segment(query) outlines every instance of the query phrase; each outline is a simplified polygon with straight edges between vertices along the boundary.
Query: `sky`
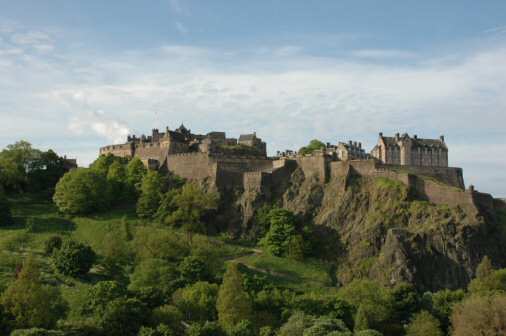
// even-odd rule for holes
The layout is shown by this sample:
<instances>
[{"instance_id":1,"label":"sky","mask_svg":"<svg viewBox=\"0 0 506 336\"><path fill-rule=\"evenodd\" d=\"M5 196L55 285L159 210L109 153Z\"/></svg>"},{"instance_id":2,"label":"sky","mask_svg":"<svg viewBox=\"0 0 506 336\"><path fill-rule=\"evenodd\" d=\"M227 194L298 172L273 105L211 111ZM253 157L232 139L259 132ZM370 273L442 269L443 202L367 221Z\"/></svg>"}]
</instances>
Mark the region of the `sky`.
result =
<instances>
[{"instance_id":1,"label":"sky","mask_svg":"<svg viewBox=\"0 0 506 336\"><path fill-rule=\"evenodd\" d=\"M326 142L361 141L368 151L376 144L379 132L390 134L405 132L427 138L445 136L449 149L450 166L463 167L466 184L499 197L506 197L506 0L444 0L325 1L289 0L85 0L0 0L0 148L23 139L42 149L51 149L78 159L79 165L87 165L97 157L99 146L124 142L128 133L149 134L153 128L177 128L182 122L194 132L225 131L232 137L255 131L267 142L270 153L286 149L296 149L316 138Z\"/></svg>"}]
</instances>

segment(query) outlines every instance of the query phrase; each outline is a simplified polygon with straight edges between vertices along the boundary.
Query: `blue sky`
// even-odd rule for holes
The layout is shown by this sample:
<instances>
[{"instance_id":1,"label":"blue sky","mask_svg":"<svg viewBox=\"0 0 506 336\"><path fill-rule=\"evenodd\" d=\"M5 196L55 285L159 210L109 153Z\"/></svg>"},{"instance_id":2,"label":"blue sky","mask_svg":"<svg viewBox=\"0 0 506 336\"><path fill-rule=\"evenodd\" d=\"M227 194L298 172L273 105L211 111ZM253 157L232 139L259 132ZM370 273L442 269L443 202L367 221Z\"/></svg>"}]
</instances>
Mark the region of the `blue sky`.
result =
<instances>
[{"instance_id":1,"label":"blue sky","mask_svg":"<svg viewBox=\"0 0 506 336\"><path fill-rule=\"evenodd\" d=\"M357 140L372 148L380 131L386 133L405 132L433 138L445 133L450 149L450 164L464 168L466 182L497 196L506 196L506 94L506 1L500 1L275 1L216 1L168 0L136 1L0 0L0 99L1 147L23 138L42 148L51 148L78 158L82 165L96 158L98 146L120 141L130 132L147 132L154 127L177 127L182 121L196 131L225 130L233 136L254 130L268 142L270 151L299 147L315 137L330 142Z\"/></svg>"}]
</instances>

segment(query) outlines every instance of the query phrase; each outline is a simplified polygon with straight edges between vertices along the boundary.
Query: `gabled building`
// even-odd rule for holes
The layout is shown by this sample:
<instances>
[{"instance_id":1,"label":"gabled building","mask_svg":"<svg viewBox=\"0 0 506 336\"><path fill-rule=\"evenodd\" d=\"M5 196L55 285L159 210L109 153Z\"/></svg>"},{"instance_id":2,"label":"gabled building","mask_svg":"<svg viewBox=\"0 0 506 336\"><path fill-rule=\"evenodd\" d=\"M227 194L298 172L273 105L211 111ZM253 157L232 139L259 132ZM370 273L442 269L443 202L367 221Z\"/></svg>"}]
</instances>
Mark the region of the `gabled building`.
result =
<instances>
[{"instance_id":1,"label":"gabled building","mask_svg":"<svg viewBox=\"0 0 506 336\"><path fill-rule=\"evenodd\" d=\"M445 142L444 135L437 139L425 139L419 138L415 134L412 138L406 133L401 135L398 133L393 137L384 136L383 133L379 133L379 137L378 142L371 152L371 156L385 164L409 166L448 167L448 148Z\"/></svg>"}]
</instances>

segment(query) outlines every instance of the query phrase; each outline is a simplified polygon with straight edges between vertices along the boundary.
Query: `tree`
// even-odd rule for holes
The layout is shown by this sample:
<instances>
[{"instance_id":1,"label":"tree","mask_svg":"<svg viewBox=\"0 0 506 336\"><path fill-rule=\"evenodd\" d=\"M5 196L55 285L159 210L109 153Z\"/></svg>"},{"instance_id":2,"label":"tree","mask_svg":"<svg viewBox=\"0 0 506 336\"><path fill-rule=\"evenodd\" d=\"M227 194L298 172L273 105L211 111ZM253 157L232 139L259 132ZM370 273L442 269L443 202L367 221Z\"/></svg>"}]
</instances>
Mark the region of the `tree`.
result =
<instances>
[{"instance_id":1,"label":"tree","mask_svg":"<svg viewBox=\"0 0 506 336\"><path fill-rule=\"evenodd\" d=\"M126 174L129 185L133 187L139 194L141 190L141 185L143 178L146 174L147 170L143 163L138 157L134 157L128 164Z\"/></svg>"},{"instance_id":2,"label":"tree","mask_svg":"<svg viewBox=\"0 0 506 336\"><path fill-rule=\"evenodd\" d=\"M484 256L482 260L478 266L477 265L476 274L476 278L480 279L484 279L492 274L494 270L490 259L488 256Z\"/></svg>"},{"instance_id":3,"label":"tree","mask_svg":"<svg viewBox=\"0 0 506 336\"><path fill-rule=\"evenodd\" d=\"M229 263L218 293L217 305L218 319L221 326L226 330L230 330L238 323L243 320L250 320L252 317L252 305L248 296L242 287L243 281L243 277L239 270L239 265L236 263Z\"/></svg>"},{"instance_id":4,"label":"tree","mask_svg":"<svg viewBox=\"0 0 506 336\"><path fill-rule=\"evenodd\" d=\"M156 326L161 324L171 326L176 331L180 331L182 326L181 322L184 318L183 314L177 307L170 305L164 305L153 309L150 319L150 324Z\"/></svg>"},{"instance_id":5,"label":"tree","mask_svg":"<svg viewBox=\"0 0 506 336\"><path fill-rule=\"evenodd\" d=\"M309 145L303 147L299 149L298 153L303 155L308 154L310 154L315 151L318 150L326 148L326 145L322 142L316 139L314 139L310 141Z\"/></svg>"},{"instance_id":6,"label":"tree","mask_svg":"<svg viewBox=\"0 0 506 336\"><path fill-rule=\"evenodd\" d=\"M165 260L153 258L149 258L141 261L136 267L132 274L129 289L137 292L143 288L156 288L160 290L163 295L170 295L173 291L176 285L177 276L177 271L175 266Z\"/></svg>"},{"instance_id":7,"label":"tree","mask_svg":"<svg viewBox=\"0 0 506 336\"><path fill-rule=\"evenodd\" d=\"M506 294L492 294L494 295L476 296L472 296L456 306L452 314L451 318L454 336L462 336L489 335L493 336L498 335L506 335Z\"/></svg>"},{"instance_id":8,"label":"tree","mask_svg":"<svg viewBox=\"0 0 506 336\"><path fill-rule=\"evenodd\" d=\"M108 168L107 176L107 180L110 184L111 192L114 197L116 202L131 199L133 194L133 190L128 183L127 179L127 175L126 166L118 161L114 161Z\"/></svg>"},{"instance_id":9,"label":"tree","mask_svg":"<svg viewBox=\"0 0 506 336\"><path fill-rule=\"evenodd\" d=\"M143 177L141 187L141 194L138 200L137 205L137 213L139 217L144 218L153 218L159 207L162 196L163 184L162 186L163 180L159 173L151 170Z\"/></svg>"},{"instance_id":10,"label":"tree","mask_svg":"<svg viewBox=\"0 0 506 336\"><path fill-rule=\"evenodd\" d=\"M28 257L24 262L21 270L16 279L6 290L2 296L2 304L6 312L14 318L14 326L17 328L31 328L36 327L49 329L55 326L57 320L65 316L66 307L57 289L43 284L40 279L40 273L39 268L32 257Z\"/></svg>"},{"instance_id":11,"label":"tree","mask_svg":"<svg viewBox=\"0 0 506 336\"><path fill-rule=\"evenodd\" d=\"M229 332L229 336L256 336L257 334L254 326L252 322L248 320L242 320L233 327Z\"/></svg>"},{"instance_id":12,"label":"tree","mask_svg":"<svg viewBox=\"0 0 506 336\"><path fill-rule=\"evenodd\" d=\"M393 301L393 319L403 325L408 323L410 319L413 314L421 309L421 299L417 292L415 287L412 284L402 283L395 286L392 291Z\"/></svg>"},{"instance_id":13,"label":"tree","mask_svg":"<svg viewBox=\"0 0 506 336\"><path fill-rule=\"evenodd\" d=\"M59 250L61 247L63 242L61 237L56 235L50 237L45 241L44 246L44 252L46 256L48 256L52 255L55 250Z\"/></svg>"},{"instance_id":14,"label":"tree","mask_svg":"<svg viewBox=\"0 0 506 336\"><path fill-rule=\"evenodd\" d=\"M106 178L110 167L113 163L118 162L122 164L126 164L127 160L126 158L121 158L110 153L106 155L101 155L90 165L90 169Z\"/></svg>"},{"instance_id":15,"label":"tree","mask_svg":"<svg viewBox=\"0 0 506 336\"><path fill-rule=\"evenodd\" d=\"M288 248L288 257L294 260L299 261L303 261L304 259L305 247L303 236L299 234L295 235L292 235L290 238Z\"/></svg>"},{"instance_id":16,"label":"tree","mask_svg":"<svg viewBox=\"0 0 506 336\"><path fill-rule=\"evenodd\" d=\"M359 331L354 334L356 336L383 336L383 334L375 330L369 329L365 330L363 330Z\"/></svg>"},{"instance_id":17,"label":"tree","mask_svg":"<svg viewBox=\"0 0 506 336\"><path fill-rule=\"evenodd\" d=\"M56 185L55 193L53 199L58 208L61 212L74 215L77 214L85 214L106 209L110 204L110 192L109 185L105 177L92 170L83 168L77 168L65 174Z\"/></svg>"},{"instance_id":18,"label":"tree","mask_svg":"<svg viewBox=\"0 0 506 336\"><path fill-rule=\"evenodd\" d=\"M117 299L126 297L126 292L125 288L115 281L102 281L98 282L87 290L85 298L84 303L81 308L81 313L86 316L93 316L97 319L100 319L103 315L108 304L110 302Z\"/></svg>"},{"instance_id":19,"label":"tree","mask_svg":"<svg viewBox=\"0 0 506 336\"><path fill-rule=\"evenodd\" d=\"M487 275L483 274L483 277L478 277L472 280L469 285L468 288L469 291L476 294L489 294L495 292L506 292L506 269L501 269L499 270L493 271Z\"/></svg>"},{"instance_id":20,"label":"tree","mask_svg":"<svg viewBox=\"0 0 506 336\"><path fill-rule=\"evenodd\" d=\"M138 336L173 336L174 334L170 327L164 324L160 324L155 328L146 327L142 327L139 331Z\"/></svg>"},{"instance_id":21,"label":"tree","mask_svg":"<svg viewBox=\"0 0 506 336\"><path fill-rule=\"evenodd\" d=\"M104 312L99 321L101 327L106 335L111 336L135 336L146 319L148 312L145 306L141 304L141 302L135 299L127 298L118 298L108 303L105 308Z\"/></svg>"},{"instance_id":22,"label":"tree","mask_svg":"<svg viewBox=\"0 0 506 336\"><path fill-rule=\"evenodd\" d=\"M265 246L270 253L275 256L282 256L287 255L291 237L295 235L296 223L295 217L293 213L285 209L277 208L271 210L269 214L270 227L265 237L262 239L261 244Z\"/></svg>"},{"instance_id":23,"label":"tree","mask_svg":"<svg viewBox=\"0 0 506 336\"><path fill-rule=\"evenodd\" d=\"M11 224L12 224L12 216L9 204L7 199L2 191L1 187L0 190L0 227L3 226L7 226Z\"/></svg>"},{"instance_id":24,"label":"tree","mask_svg":"<svg viewBox=\"0 0 506 336\"><path fill-rule=\"evenodd\" d=\"M63 331L51 330L44 329L40 328L31 328L29 329L21 329L15 330L9 335L14 336L65 336L65 334Z\"/></svg>"},{"instance_id":25,"label":"tree","mask_svg":"<svg viewBox=\"0 0 506 336\"><path fill-rule=\"evenodd\" d=\"M39 159L41 155L41 151L32 148L31 143L22 140L11 145L8 145L7 148L0 152L0 168L2 181L0 181L7 191L21 191L25 189L28 182L27 173L28 171L35 161Z\"/></svg>"},{"instance_id":26,"label":"tree","mask_svg":"<svg viewBox=\"0 0 506 336\"><path fill-rule=\"evenodd\" d=\"M209 267L204 258L200 256L188 256L183 259L178 268L182 281L188 284L194 283L198 281L210 281L212 277L210 272Z\"/></svg>"},{"instance_id":27,"label":"tree","mask_svg":"<svg viewBox=\"0 0 506 336\"><path fill-rule=\"evenodd\" d=\"M218 290L218 285L205 282L196 282L194 284L178 290L173 294L173 303L182 311L185 316L185 320L190 321L197 321L204 322L207 320L212 320L216 319L216 305Z\"/></svg>"},{"instance_id":28,"label":"tree","mask_svg":"<svg viewBox=\"0 0 506 336\"><path fill-rule=\"evenodd\" d=\"M352 336L351 332L346 326L343 321L326 317L321 317L316 319L310 327L305 329L302 336L326 336L334 332L338 332L343 336Z\"/></svg>"},{"instance_id":29,"label":"tree","mask_svg":"<svg viewBox=\"0 0 506 336\"><path fill-rule=\"evenodd\" d=\"M453 291L451 290L446 289L430 294L430 303L431 313L441 322L441 326L443 331L447 331L449 326L450 320L450 316L455 305L461 301L462 301L465 296L465 292L462 290L457 290Z\"/></svg>"},{"instance_id":30,"label":"tree","mask_svg":"<svg viewBox=\"0 0 506 336\"><path fill-rule=\"evenodd\" d=\"M67 239L62 244L61 248L55 251L52 258L53 264L56 270L60 273L64 275L75 277L84 275L89 272L96 259L96 255L90 246L77 242L73 240Z\"/></svg>"},{"instance_id":31,"label":"tree","mask_svg":"<svg viewBox=\"0 0 506 336\"><path fill-rule=\"evenodd\" d=\"M188 327L187 334L189 336L224 336L226 335L218 324L214 322L210 322L208 321L203 324L198 323L194 324L192 324L189 329Z\"/></svg>"},{"instance_id":32,"label":"tree","mask_svg":"<svg viewBox=\"0 0 506 336\"><path fill-rule=\"evenodd\" d=\"M279 331L278 336L303 336L304 330L310 327L314 322L314 317L310 315L307 315L301 312L295 312L288 320L285 324L283 324Z\"/></svg>"},{"instance_id":33,"label":"tree","mask_svg":"<svg viewBox=\"0 0 506 336\"><path fill-rule=\"evenodd\" d=\"M186 183L177 194L174 195L173 202L175 210L166 216L164 221L168 224L183 228L187 233L187 237L190 244L192 241L192 235L195 233L206 233L205 221L202 219L212 211L216 210L218 206L219 196L218 192L206 192L196 183Z\"/></svg>"},{"instance_id":34,"label":"tree","mask_svg":"<svg viewBox=\"0 0 506 336\"><path fill-rule=\"evenodd\" d=\"M358 330L363 329L374 329L382 332L386 323L390 319L393 308L393 299L390 291L382 286L378 283L370 280L356 280L339 290L339 296L346 301L358 308L357 315L355 319L361 322L360 326ZM367 325L363 323L360 321L367 321ZM364 315L363 319L360 315Z\"/></svg>"},{"instance_id":35,"label":"tree","mask_svg":"<svg viewBox=\"0 0 506 336\"><path fill-rule=\"evenodd\" d=\"M439 321L427 311L422 311L413 316L412 320L409 324L406 330L406 336L443 336Z\"/></svg>"}]
</instances>

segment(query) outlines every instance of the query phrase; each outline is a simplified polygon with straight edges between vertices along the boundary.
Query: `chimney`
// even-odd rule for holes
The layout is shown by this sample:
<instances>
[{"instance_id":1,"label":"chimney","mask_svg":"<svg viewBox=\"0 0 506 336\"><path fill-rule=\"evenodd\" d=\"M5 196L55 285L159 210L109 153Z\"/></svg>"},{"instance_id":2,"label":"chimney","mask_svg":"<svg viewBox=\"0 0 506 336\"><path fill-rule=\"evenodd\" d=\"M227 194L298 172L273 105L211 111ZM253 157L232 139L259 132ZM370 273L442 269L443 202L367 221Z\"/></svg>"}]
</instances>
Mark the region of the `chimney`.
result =
<instances>
[{"instance_id":1,"label":"chimney","mask_svg":"<svg viewBox=\"0 0 506 336\"><path fill-rule=\"evenodd\" d=\"M379 132L379 137L383 137L383 132Z\"/></svg>"},{"instance_id":2,"label":"chimney","mask_svg":"<svg viewBox=\"0 0 506 336\"><path fill-rule=\"evenodd\" d=\"M358 146L361 150L362 146L362 143L360 142L359 141Z\"/></svg>"},{"instance_id":3,"label":"chimney","mask_svg":"<svg viewBox=\"0 0 506 336\"><path fill-rule=\"evenodd\" d=\"M443 142L445 142L445 138L444 135L441 135L440 138L441 142L445 143Z\"/></svg>"},{"instance_id":4,"label":"chimney","mask_svg":"<svg viewBox=\"0 0 506 336\"><path fill-rule=\"evenodd\" d=\"M395 136L396 140L399 140L400 138L400 133L396 133Z\"/></svg>"},{"instance_id":5,"label":"chimney","mask_svg":"<svg viewBox=\"0 0 506 336\"><path fill-rule=\"evenodd\" d=\"M416 134L412 137L415 139L418 139L418 136Z\"/></svg>"}]
</instances>

